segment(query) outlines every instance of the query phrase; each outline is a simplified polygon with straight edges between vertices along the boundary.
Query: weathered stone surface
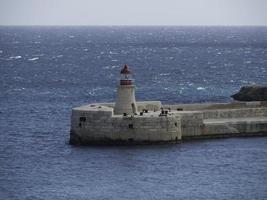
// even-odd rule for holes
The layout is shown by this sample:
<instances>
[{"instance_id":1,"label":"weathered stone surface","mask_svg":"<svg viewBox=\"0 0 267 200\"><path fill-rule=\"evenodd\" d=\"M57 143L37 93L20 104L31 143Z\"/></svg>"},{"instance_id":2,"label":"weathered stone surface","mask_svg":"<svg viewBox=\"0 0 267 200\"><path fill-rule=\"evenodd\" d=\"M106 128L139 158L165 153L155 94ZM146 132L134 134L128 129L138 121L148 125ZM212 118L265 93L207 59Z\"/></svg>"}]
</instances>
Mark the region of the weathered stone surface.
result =
<instances>
[{"instance_id":1,"label":"weathered stone surface","mask_svg":"<svg viewBox=\"0 0 267 200\"><path fill-rule=\"evenodd\" d=\"M81 144L81 136L76 133L76 132L72 130L71 129L70 134L69 144L76 145Z\"/></svg>"},{"instance_id":2,"label":"weathered stone surface","mask_svg":"<svg viewBox=\"0 0 267 200\"><path fill-rule=\"evenodd\" d=\"M240 101L267 101L267 86L245 86L241 88L239 92L231 96L234 99Z\"/></svg>"},{"instance_id":3,"label":"weathered stone surface","mask_svg":"<svg viewBox=\"0 0 267 200\"><path fill-rule=\"evenodd\" d=\"M198 104L198 111L178 111L174 110L165 116L161 116L159 111L150 111L142 115L125 116L113 114L113 108L100 105L88 105L72 109L70 140L70 144L80 144L84 145L91 144L129 144L171 142L176 142L183 139L211 138L237 136L246 136L267 135L267 104L261 102L254 104L253 102L247 103L234 102L222 105L218 108L218 104L207 104L202 107ZM192 110L188 104L186 106L188 110ZM192 108L197 108L193 104ZM145 105L147 103L141 102Z\"/></svg>"}]
</instances>

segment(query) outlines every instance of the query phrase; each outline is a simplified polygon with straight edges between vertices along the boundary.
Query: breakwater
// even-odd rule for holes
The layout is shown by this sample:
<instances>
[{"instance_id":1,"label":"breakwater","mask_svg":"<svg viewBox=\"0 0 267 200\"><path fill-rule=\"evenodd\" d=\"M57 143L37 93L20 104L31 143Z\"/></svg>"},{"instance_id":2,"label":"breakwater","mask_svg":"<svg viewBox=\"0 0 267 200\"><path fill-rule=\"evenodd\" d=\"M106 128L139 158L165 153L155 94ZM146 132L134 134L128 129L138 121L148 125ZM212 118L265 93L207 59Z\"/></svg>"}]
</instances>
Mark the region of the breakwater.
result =
<instances>
[{"instance_id":1,"label":"breakwater","mask_svg":"<svg viewBox=\"0 0 267 200\"><path fill-rule=\"evenodd\" d=\"M262 136L267 135L267 101L257 102L243 102L223 103L185 104L163 105L158 101L147 101L143 102L136 102L138 113L129 115L127 114L120 115L114 114L114 103L102 103L94 104L73 108L71 120L70 144L105 144L124 143L129 144L144 143L177 142L183 140L205 138L232 137L237 136Z\"/></svg>"}]
</instances>

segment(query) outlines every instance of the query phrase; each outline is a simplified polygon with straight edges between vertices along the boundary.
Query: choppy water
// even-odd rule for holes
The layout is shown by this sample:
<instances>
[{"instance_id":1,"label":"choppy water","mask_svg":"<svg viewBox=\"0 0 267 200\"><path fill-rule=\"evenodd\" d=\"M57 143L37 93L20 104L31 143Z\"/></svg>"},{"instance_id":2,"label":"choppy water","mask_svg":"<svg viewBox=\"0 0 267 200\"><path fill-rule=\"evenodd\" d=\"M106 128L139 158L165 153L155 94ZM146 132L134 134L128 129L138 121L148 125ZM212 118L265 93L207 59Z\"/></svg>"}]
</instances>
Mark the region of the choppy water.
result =
<instances>
[{"instance_id":1,"label":"choppy water","mask_svg":"<svg viewBox=\"0 0 267 200\"><path fill-rule=\"evenodd\" d=\"M165 103L184 102L220 102L231 101L229 96L238 90L240 86L248 84L267 84L267 27L261 27L108 27L0 27L0 199L231 199L267 199L267 138L230 139L202 141L177 145L124 147L74 147L67 144L68 140L71 108L90 102L114 102L116 86L119 78L118 73L123 63L127 63L134 68L138 100L160 100Z\"/></svg>"}]
</instances>

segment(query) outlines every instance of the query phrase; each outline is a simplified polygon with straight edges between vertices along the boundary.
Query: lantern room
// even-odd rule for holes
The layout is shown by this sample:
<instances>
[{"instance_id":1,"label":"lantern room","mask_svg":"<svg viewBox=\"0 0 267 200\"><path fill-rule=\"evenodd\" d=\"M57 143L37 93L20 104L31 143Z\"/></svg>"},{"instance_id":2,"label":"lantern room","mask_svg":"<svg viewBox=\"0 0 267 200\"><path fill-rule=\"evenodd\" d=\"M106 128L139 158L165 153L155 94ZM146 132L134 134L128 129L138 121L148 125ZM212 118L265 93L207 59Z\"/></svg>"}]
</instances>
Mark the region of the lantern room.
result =
<instances>
[{"instance_id":1,"label":"lantern room","mask_svg":"<svg viewBox=\"0 0 267 200\"><path fill-rule=\"evenodd\" d=\"M129 66L125 64L123 68L120 73L121 74L120 85L131 85L133 84L132 73L129 67L127 67Z\"/></svg>"}]
</instances>

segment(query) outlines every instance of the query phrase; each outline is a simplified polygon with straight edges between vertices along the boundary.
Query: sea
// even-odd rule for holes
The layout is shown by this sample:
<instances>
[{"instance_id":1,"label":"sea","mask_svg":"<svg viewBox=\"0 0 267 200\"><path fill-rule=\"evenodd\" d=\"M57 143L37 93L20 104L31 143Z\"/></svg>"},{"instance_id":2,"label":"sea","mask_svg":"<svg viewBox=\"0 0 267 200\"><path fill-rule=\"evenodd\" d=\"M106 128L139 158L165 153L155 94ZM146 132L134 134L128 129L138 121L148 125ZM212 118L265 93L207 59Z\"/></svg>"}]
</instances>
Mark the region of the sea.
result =
<instances>
[{"instance_id":1,"label":"sea","mask_svg":"<svg viewBox=\"0 0 267 200\"><path fill-rule=\"evenodd\" d=\"M108 26L0 26L0 199L15 200L70 200L75 199L80 200L95 199L99 200L142 199L170 200L183 199L267 199L267 137L215 139L183 142L179 144L128 146L72 146L68 144L69 137L71 108L96 102L114 102L121 69L124 64L128 64L133 70L136 88L136 99L140 101L149 100L158 100L165 104L178 103L233 102L230 96L238 91L241 86L257 84L267 85L267 27L174 27L160 26L154 27Z\"/></svg>"}]
</instances>

